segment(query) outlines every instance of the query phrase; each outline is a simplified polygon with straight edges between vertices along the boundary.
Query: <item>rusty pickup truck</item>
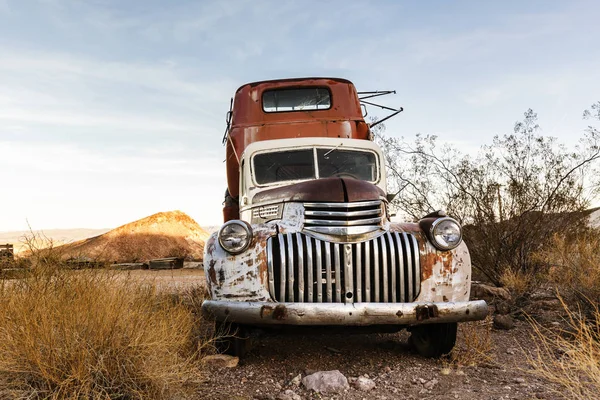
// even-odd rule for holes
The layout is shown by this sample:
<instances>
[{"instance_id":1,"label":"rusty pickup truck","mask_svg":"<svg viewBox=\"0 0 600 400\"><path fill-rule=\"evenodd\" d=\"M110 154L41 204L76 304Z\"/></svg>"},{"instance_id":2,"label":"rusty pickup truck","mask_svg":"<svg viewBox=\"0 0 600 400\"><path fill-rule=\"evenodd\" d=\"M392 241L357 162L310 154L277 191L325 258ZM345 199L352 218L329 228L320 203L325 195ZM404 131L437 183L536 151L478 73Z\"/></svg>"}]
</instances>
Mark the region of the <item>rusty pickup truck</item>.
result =
<instances>
[{"instance_id":1,"label":"rusty pickup truck","mask_svg":"<svg viewBox=\"0 0 600 400\"><path fill-rule=\"evenodd\" d=\"M249 328L293 326L339 327L388 331L407 328L411 333L411 342L419 353L427 357L438 357L451 351L455 344L458 322L480 320L488 314L485 301L470 301L471 262L460 224L440 211L426 215L419 221L408 223L391 222L389 205L392 198L387 192L385 159L380 148L373 140L371 125L364 120L361 99L352 82L335 78L300 78L249 83L238 88L227 115L226 146L227 188L223 210L225 223L206 243L204 263L210 298L201 305L205 316L214 319L219 326L236 332L219 340L220 351L241 355L245 352Z\"/></svg>"}]
</instances>

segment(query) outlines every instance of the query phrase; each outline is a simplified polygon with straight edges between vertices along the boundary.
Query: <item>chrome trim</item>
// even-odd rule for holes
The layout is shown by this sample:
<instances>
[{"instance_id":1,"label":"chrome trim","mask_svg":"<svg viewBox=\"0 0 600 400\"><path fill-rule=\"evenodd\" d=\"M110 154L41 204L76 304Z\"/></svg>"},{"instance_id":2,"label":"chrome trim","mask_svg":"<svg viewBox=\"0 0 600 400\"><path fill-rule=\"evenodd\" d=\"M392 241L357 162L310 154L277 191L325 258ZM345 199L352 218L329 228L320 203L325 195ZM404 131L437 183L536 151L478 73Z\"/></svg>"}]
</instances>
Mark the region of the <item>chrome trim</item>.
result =
<instances>
[{"instance_id":1,"label":"chrome trim","mask_svg":"<svg viewBox=\"0 0 600 400\"><path fill-rule=\"evenodd\" d=\"M287 239L288 255L287 254L288 260L288 280L287 278L288 286L288 301L292 302L295 300L294 297L294 262L293 255L294 257L293 247L292 236L291 232L286 234Z\"/></svg>"},{"instance_id":2,"label":"chrome trim","mask_svg":"<svg viewBox=\"0 0 600 400\"><path fill-rule=\"evenodd\" d=\"M327 302L333 302L332 283L331 274L332 276L331 253L331 248L332 244L328 242L325 242L326 270L326 298Z\"/></svg>"},{"instance_id":3,"label":"chrome trim","mask_svg":"<svg viewBox=\"0 0 600 400\"><path fill-rule=\"evenodd\" d=\"M348 303L352 303L354 300L354 292L353 271L353 267L352 258L353 254L352 249L353 244L344 244L344 285L343 302ZM348 293L352 293L352 297L348 298L347 295Z\"/></svg>"},{"instance_id":4,"label":"chrome trim","mask_svg":"<svg viewBox=\"0 0 600 400\"><path fill-rule=\"evenodd\" d=\"M377 206L381 204L382 200L374 200L372 201L352 202L344 203L327 203L325 202L321 203L307 202L303 203L305 207L324 208L354 208L372 206Z\"/></svg>"},{"instance_id":5,"label":"chrome trim","mask_svg":"<svg viewBox=\"0 0 600 400\"><path fill-rule=\"evenodd\" d=\"M380 281L379 250L378 241L377 239L373 241L373 256L374 264L373 262L374 272L374 276L375 292L374 290L375 298L375 302L380 302Z\"/></svg>"},{"instance_id":6,"label":"chrome trim","mask_svg":"<svg viewBox=\"0 0 600 400\"><path fill-rule=\"evenodd\" d=\"M286 281L286 274L285 276L287 270L286 265L285 243L284 241L283 234L278 234L278 238L280 251L280 260L281 264L280 271L280 298L285 299Z\"/></svg>"},{"instance_id":7,"label":"chrome trim","mask_svg":"<svg viewBox=\"0 0 600 400\"><path fill-rule=\"evenodd\" d=\"M416 239L412 234L411 236L412 240L413 256L413 263L415 263L419 262L419 256L418 243ZM421 278L420 273L416 273L414 277L415 284L414 285L415 288L420 288L421 284Z\"/></svg>"},{"instance_id":8,"label":"chrome trim","mask_svg":"<svg viewBox=\"0 0 600 400\"><path fill-rule=\"evenodd\" d=\"M323 281L322 277L323 273L322 267L321 241L315 238L316 258L317 284L317 300L319 303L323 303L322 287Z\"/></svg>"},{"instance_id":9,"label":"chrome trim","mask_svg":"<svg viewBox=\"0 0 600 400\"><path fill-rule=\"evenodd\" d=\"M202 312L205 318L244 324L265 325L336 325L343 326L394 325L405 326L427 324L471 321L484 320L488 313L488 307L486 301L440 302L386 303L355 303L351 304L337 303L332 304L322 303L292 303L246 302L205 300L202 305ZM425 309L435 310L433 317L417 311Z\"/></svg>"},{"instance_id":10,"label":"chrome trim","mask_svg":"<svg viewBox=\"0 0 600 400\"><path fill-rule=\"evenodd\" d=\"M402 234L403 238L403 242L406 247L406 253L407 261L410 265L409 257L414 263L414 254L411 250L411 249L410 245L408 241L408 237L407 233L403 232ZM411 268L407 268L408 291L407 296L412 299L413 277L412 270Z\"/></svg>"},{"instance_id":11,"label":"chrome trim","mask_svg":"<svg viewBox=\"0 0 600 400\"><path fill-rule=\"evenodd\" d=\"M403 248L402 241L398 232L394 232L394 236L396 240L398 252L399 270L400 292L400 302L404 302L408 301L407 299L405 287L405 275L404 270L405 272L404 252Z\"/></svg>"},{"instance_id":12,"label":"chrome trim","mask_svg":"<svg viewBox=\"0 0 600 400\"><path fill-rule=\"evenodd\" d=\"M355 266L356 273L356 294L355 302L362 302L362 247L363 243L356 243L356 268Z\"/></svg>"},{"instance_id":13,"label":"chrome trim","mask_svg":"<svg viewBox=\"0 0 600 400\"><path fill-rule=\"evenodd\" d=\"M382 261L381 265L382 273L383 295L383 302L389 302L389 288L388 271L387 254L386 235L382 235L379 239L381 242Z\"/></svg>"},{"instance_id":14,"label":"chrome trim","mask_svg":"<svg viewBox=\"0 0 600 400\"><path fill-rule=\"evenodd\" d=\"M313 302L313 289L314 285L313 272L314 267L313 263L311 238L308 236L306 236L306 252L307 256L306 259L307 281L307 290L308 302Z\"/></svg>"},{"instance_id":15,"label":"chrome trim","mask_svg":"<svg viewBox=\"0 0 600 400\"><path fill-rule=\"evenodd\" d=\"M341 302L341 265L340 250L339 246L334 246L334 257L335 279L335 302Z\"/></svg>"},{"instance_id":16,"label":"chrome trim","mask_svg":"<svg viewBox=\"0 0 600 400\"><path fill-rule=\"evenodd\" d=\"M390 257L390 269L391 275L390 279L391 283L391 302L393 303L397 302L397 293L396 288L397 284L396 275L396 253L394 239L393 235L385 235L389 241Z\"/></svg>"},{"instance_id":17,"label":"chrome trim","mask_svg":"<svg viewBox=\"0 0 600 400\"><path fill-rule=\"evenodd\" d=\"M380 216L375 218L348 221L334 220L323 220L305 219L304 222L306 224L313 224L321 226L334 226L338 227L343 226L363 226L366 224L377 224L381 223L382 219ZM309 229L314 227L306 227L305 225L305 229ZM379 228L379 226L376 227Z\"/></svg>"},{"instance_id":18,"label":"chrome trim","mask_svg":"<svg viewBox=\"0 0 600 400\"><path fill-rule=\"evenodd\" d=\"M297 246L298 250L297 253L298 265L297 263L298 269L298 299L295 300L298 302L304 302L304 272L305 268L304 261L303 240L301 235L297 235Z\"/></svg>"},{"instance_id":19,"label":"chrome trim","mask_svg":"<svg viewBox=\"0 0 600 400\"><path fill-rule=\"evenodd\" d=\"M342 211L334 211L312 210L305 210L305 216L329 216L350 217L370 215L376 214L380 215L382 214L381 207L377 209L364 210L356 211L350 211L346 212Z\"/></svg>"},{"instance_id":20,"label":"chrome trim","mask_svg":"<svg viewBox=\"0 0 600 400\"><path fill-rule=\"evenodd\" d=\"M398 303L414 301L420 291L420 257L417 239L413 234L388 232L374 239L364 242L343 244L320 241L302 233L290 233L267 239L267 270L269 274L267 285L273 300L279 302L341 303L366 302L379 302ZM346 297L351 292L350 298Z\"/></svg>"}]
</instances>

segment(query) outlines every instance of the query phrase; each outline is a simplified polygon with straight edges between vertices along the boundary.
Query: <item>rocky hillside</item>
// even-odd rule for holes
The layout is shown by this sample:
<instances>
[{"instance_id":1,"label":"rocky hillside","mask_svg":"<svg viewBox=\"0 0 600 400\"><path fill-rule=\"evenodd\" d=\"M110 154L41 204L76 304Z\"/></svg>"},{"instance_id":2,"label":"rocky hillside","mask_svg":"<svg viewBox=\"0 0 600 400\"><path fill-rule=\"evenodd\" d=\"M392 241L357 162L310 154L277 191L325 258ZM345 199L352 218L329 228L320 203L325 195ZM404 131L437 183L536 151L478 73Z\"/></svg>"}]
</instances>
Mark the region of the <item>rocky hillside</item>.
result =
<instances>
[{"instance_id":1,"label":"rocky hillside","mask_svg":"<svg viewBox=\"0 0 600 400\"><path fill-rule=\"evenodd\" d=\"M190 260L202 260L205 240L210 236L199 224L186 214L180 211L171 211L158 213L127 224L100 235L64 246L65 256L69 258L114 262L141 262L157 258L180 256Z\"/></svg>"}]
</instances>

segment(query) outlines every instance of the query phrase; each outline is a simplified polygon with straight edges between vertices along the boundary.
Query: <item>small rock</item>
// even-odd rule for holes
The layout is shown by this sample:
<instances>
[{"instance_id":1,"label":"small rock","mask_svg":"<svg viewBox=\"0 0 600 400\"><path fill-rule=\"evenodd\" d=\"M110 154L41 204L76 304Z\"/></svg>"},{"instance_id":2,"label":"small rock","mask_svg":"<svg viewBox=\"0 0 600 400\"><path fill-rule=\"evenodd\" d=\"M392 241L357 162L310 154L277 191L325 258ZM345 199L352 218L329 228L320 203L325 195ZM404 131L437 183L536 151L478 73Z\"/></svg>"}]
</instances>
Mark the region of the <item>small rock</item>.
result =
<instances>
[{"instance_id":1,"label":"small rock","mask_svg":"<svg viewBox=\"0 0 600 400\"><path fill-rule=\"evenodd\" d=\"M302 379L302 383L307 390L312 390L316 392L326 393L327 392L339 393L349 388L348 379L338 370L334 370L330 371L319 371L307 376Z\"/></svg>"},{"instance_id":2,"label":"small rock","mask_svg":"<svg viewBox=\"0 0 600 400\"><path fill-rule=\"evenodd\" d=\"M277 400L302 400L302 398L297 394L293 391L289 389L282 393L281 393L277 396Z\"/></svg>"},{"instance_id":3,"label":"small rock","mask_svg":"<svg viewBox=\"0 0 600 400\"><path fill-rule=\"evenodd\" d=\"M465 375L465 372L462 370L458 370L457 372L456 370L456 375Z\"/></svg>"},{"instance_id":4,"label":"small rock","mask_svg":"<svg viewBox=\"0 0 600 400\"><path fill-rule=\"evenodd\" d=\"M449 368L442 368L440 372L441 375L449 375L451 373L451 369Z\"/></svg>"},{"instance_id":5,"label":"small rock","mask_svg":"<svg viewBox=\"0 0 600 400\"><path fill-rule=\"evenodd\" d=\"M509 348L506 350L506 354L513 355L517 352L516 351L514 348Z\"/></svg>"},{"instance_id":6,"label":"small rock","mask_svg":"<svg viewBox=\"0 0 600 400\"><path fill-rule=\"evenodd\" d=\"M496 313L503 315L506 315L510 313L511 312L511 308L509 304L506 302L501 302L495 306L496 310Z\"/></svg>"},{"instance_id":7,"label":"small rock","mask_svg":"<svg viewBox=\"0 0 600 400\"><path fill-rule=\"evenodd\" d=\"M525 379L520 377L516 378L514 380L515 383L523 384L525 383Z\"/></svg>"},{"instance_id":8,"label":"small rock","mask_svg":"<svg viewBox=\"0 0 600 400\"><path fill-rule=\"evenodd\" d=\"M439 382L436 378L433 379L429 381L424 384L424 388L428 390L432 390L438 383Z\"/></svg>"},{"instance_id":9,"label":"small rock","mask_svg":"<svg viewBox=\"0 0 600 400\"><path fill-rule=\"evenodd\" d=\"M239 362L239 358L233 356L222 354L213 355L205 356L202 360L203 363L207 365L212 367L223 368L236 368Z\"/></svg>"},{"instance_id":10,"label":"small rock","mask_svg":"<svg viewBox=\"0 0 600 400\"><path fill-rule=\"evenodd\" d=\"M423 378L419 378L419 382L422 384L424 384L428 381L427 380Z\"/></svg>"},{"instance_id":11,"label":"small rock","mask_svg":"<svg viewBox=\"0 0 600 400\"><path fill-rule=\"evenodd\" d=\"M488 302L492 302L497 299L508 301L512 300L511 299L511 294L506 288L496 287L491 286L476 282L472 282L471 289L471 297L488 301Z\"/></svg>"},{"instance_id":12,"label":"small rock","mask_svg":"<svg viewBox=\"0 0 600 400\"><path fill-rule=\"evenodd\" d=\"M387 366L384 368L384 372L389 373L391 372L391 368L388 366Z\"/></svg>"},{"instance_id":13,"label":"small rock","mask_svg":"<svg viewBox=\"0 0 600 400\"><path fill-rule=\"evenodd\" d=\"M493 324L494 328L502 330L509 330L514 328L515 326L514 321L510 316L506 315L495 315L493 320Z\"/></svg>"},{"instance_id":14,"label":"small rock","mask_svg":"<svg viewBox=\"0 0 600 400\"><path fill-rule=\"evenodd\" d=\"M353 386L357 389L363 391L369 391L375 388L376 386L375 382L372 380L364 376L360 376L362 377L358 377L353 383Z\"/></svg>"},{"instance_id":15,"label":"small rock","mask_svg":"<svg viewBox=\"0 0 600 400\"><path fill-rule=\"evenodd\" d=\"M302 377L301 374L299 374L293 378L290 383L295 386L300 386L301 381Z\"/></svg>"}]
</instances>

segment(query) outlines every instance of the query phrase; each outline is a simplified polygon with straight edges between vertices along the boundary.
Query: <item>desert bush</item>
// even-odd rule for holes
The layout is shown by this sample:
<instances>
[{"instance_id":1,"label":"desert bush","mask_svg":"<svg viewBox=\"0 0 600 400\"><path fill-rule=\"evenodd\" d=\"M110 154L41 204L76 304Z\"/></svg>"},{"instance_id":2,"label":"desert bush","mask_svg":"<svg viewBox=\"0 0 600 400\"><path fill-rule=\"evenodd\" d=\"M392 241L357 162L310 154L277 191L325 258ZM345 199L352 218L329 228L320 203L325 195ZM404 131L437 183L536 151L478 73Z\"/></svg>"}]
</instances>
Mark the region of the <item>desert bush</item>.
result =
<instances>
[{"instance_id":1,"label":"desert bush","mask_svg":"<svg viewBox=\"0 0 600 400\"><path fill-rule=\"evenodd\" d=\"M598 398L600 391L600 309L596 305L593 313L594 317L592 321L584 317L578 310L571 309L562 301L563 306L568 316L566 320L567 328L563 330L551 331L532 321L536 346L536 352L530 354L528 359L531 373L544 379L560 388L548 387L548 389L569 400L585 400Z\"/></svg>"},{"instance_id":2,"label":"desert bush","mask_svg":"<svg viewBox=\"0 0 600 400\"><path fill-rule=\"evenodd\" d=\"M198 321L186 306L169 296L158 294L152 285L136 283L130 279L123 279L108 271L69 271L46 262L43 268L33 269L30 276L22 280L0 281L0 394L0 398L101 399L126 399L171 398L176 392L185 393L187 383L196 381L199 373L197 367L198 343L195 331Z\"/></svg>"},{"instance_id":3,"label":"desert bush","mask_svg":"<svg viewBox=\"0 0 600 400\"><path fill-rule=\"evenodd\" d=\"M596 307L600 302L600 237L597 231L590 231L584 234L570 238L563 235L555 235L550 246L537 253L535 257L547 265L550 281L555 284L561 295L568 303L579 307L590 314L594 312Z\"/></svg>"},{"instance_id":4,"label":"desert bush","mask_svg":"<svg viewBox=\"0 0 600 400\"><path fill-rule=\"evenodd\" d=\"M502 285L502 277L519 276L532 276L544 266L530 256L546 247L554 234L577 231L584 226L587 220L584 211L598 191L597 174L593 173L600 159L600 132L591 126L583 135L576 146L568 147L557 142L555 138L542 135L537 122L537 116L531 109L524 114L524 121L516 122L513 133L494 137L492 143L482 147L476 155L465 154L450 145L440 145L434 135L419 135L411 142L379 135L379 142L385 150L390 191L399 193L392 203L399 211L416 220L437 209L443 209L463 224L465 240L469 247L474 267L495 285ZM600 118L600 105L594 107L584 116Z\"/></svg>"},{"instance_id":5,"label":"desert bush","mask_svg":"<svg viewBox=\"0 0 600 400\"><path fill-rule=\"evenodd\" d=\"M485 320L469 322L459 324L459 337L461 340L457 341L457 344L450 354L450 358L446 361L449 367L453 367L458 368L463 367L476 366L485 363L489 363L494 361L494 347L491 335L492 325L492 319L489 315Z\"/></svg>"}]
</instances>

